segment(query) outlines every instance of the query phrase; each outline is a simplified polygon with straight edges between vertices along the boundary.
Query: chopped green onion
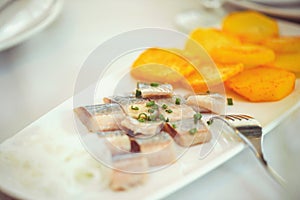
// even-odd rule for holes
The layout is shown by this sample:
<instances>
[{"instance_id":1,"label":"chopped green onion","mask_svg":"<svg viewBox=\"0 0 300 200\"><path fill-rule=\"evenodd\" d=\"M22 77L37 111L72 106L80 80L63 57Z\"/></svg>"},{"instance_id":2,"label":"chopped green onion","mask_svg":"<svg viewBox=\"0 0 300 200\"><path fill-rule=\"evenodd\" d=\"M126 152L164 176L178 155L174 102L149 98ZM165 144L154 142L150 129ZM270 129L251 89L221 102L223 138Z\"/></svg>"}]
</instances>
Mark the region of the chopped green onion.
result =
<instances>
[{"instance_id":1,"label":"chopped green onion","mask_svg":"<svg viewBox=\"0 0 300 200\"><path fill-rule=\"evenodd\" d=\"M177 128L176 124L172 124L172 126L175 130Z\"/></svg>"},{"instance_id":2,"label":"chopped green onion","mask_svg":"<svg viewBox=\"0 0 300 200\"><path fill-rule=\"evenodd\" d=\"M154 113L154 109L149 109L148 112L150 113Z\"/></svg>"},{"instance_id":3,"label":"chopped green onion","mask_svg":"<svg viewBox=\"0 0 300 200\"><path fill-rule=\"evenodd\" d=\"M155 103L152 107L152 109L157 110L158 109L158 105L156 104Z\"/></svg>"},{"instance_id":4,"label":"chopped green onion","mask_svg":"<svg viewBox=\"0 0 300 200\"><path fill-rule=\"evenodd\" d=\"M197 129L195 128L191 129L190 128L189 132L192 136L193 135L197 132Z\"/></svg>"},{"instance_id":5,"label":"chopped green onion","mask_svg":"<svg viewBox=\"0 0 300 200\"><path fill-rule=\"evenodd\" d=\"M141 113L138 115L138 119L147 119L148 117L146 113Z\"/></svg>"},{"instance_id":6,"label":"chopped green onion","mask_svg":"<svg viewBox=\"0 0 300 200\"><path fill-rule=\"evenodd\" d=\"M140 122L145 122L145 119L143 118L138 118L137 120Z\"/></svg>"},{"instance_id":7,"label":"chopped green onion","mask_svg":"<svg viewBox=\"0 0 300 200\"><path fill-rule=\"evenodd\" d=\"M136 95L135 93L136 98L141 98L142 96L142 94L140 90L136 89Z\"/></svg>"},{"instance_id":8,"label":"chopped green onion","mask_svg":"<svg viewBox=\"0 0 300 200\"><path fill-rule=\"evenodd\" d=\"M131 109L134 110L138 110L140 109L136 106L131 106Z\"/></svg>"},{"instance_id":9,"label":"chopped green onion","mask_svg":"<svg viewBox=\"0 0 300 200\"><path fill-rule=\"evenodd\" d=\"M159 86L159 83L154 82L149 84L151 85L149 86L155 87Z\"/></svg>"},{"instance_id":10,"label":"chopped green onion","mask_svg":"<svg viewBox=\"0 0 300 200\"><path fill-rule=\"evenodd\" d=\"M156 121L156 115L151 115L149 116L148 117L148 121Z\"/></svg>"},{"instance_id":11,"label":"chopped green onion","mask_svg":"<svg viewBox=\"0 0 300 200\"><path fill-rule=\"evenodd\" d=\"M181 101L181 99L180 98L176 98L175 103L176 105L180 105Z\"/></svg>"},{"instance_id":12,"label":"chopped green onion","mask_svg":"<svg viewBox=\"0 0 300 200\"><path fill-rule=\"evenodd\" d=\"M210 120L206 122L208 123L206 124L210 125L214 122L211 120Z\"/></svg>"},{"instance_id":13,"label":"chopped green onion","mask_svg":"<svg viewBox=\"0 0 300 200\"><path fill-rule=\"evenodd\" d=\"M161 114L160 113L159 118L160 120L165 121L165 117Z\"/></svg>"},{"instance_id":14,"label":"chopped green onion","mask_svg":"<svg viewBox=\"0 0 300 200\"><path fill-rule=\"evenodd\" d=\"M227 105L232 106L233 104L233 99L231 98L227 98Z\"/></svg>"},{"instance_id":15,"label":"chopped green onion","mask_svg":"<svg viewBox=\"0 0 300 200\"><path fill-rule=\"evenodd\" d=\"M146 103L146 107L150 107L155 105L155 102L154 101L150 101Z\"/></svg>"},{"instance_id":16,"label":"chopped green onion","mask_svg":"<svg viewBox=\"0 0 300 200\"><path fill-rule=\"evenodd\" d=\"M174 112L170 109L164 110L168 113L170 113Z\"/></svg>"},{"instance_id":17,"label":"chopped green onion","mask_svg":"<svg viewBox=\"0 0 300 200\"><path fill-rule=\"evenodd\" d=\"M194 116L194 122L197 123L197 121L201 119L202 117L201 113L198 113L194 114L193 118Z\"/></svg>"},{"instance_id":18,"label":"chopped green onion","mask_svg":"<svg viewBox=\"0 0 300 200\"><path fill-rule=\"evenodd\" d=\"M165 104L163 104L162 107L163 109L167 109L169 107Z\"/></svg>"}]
</instances>

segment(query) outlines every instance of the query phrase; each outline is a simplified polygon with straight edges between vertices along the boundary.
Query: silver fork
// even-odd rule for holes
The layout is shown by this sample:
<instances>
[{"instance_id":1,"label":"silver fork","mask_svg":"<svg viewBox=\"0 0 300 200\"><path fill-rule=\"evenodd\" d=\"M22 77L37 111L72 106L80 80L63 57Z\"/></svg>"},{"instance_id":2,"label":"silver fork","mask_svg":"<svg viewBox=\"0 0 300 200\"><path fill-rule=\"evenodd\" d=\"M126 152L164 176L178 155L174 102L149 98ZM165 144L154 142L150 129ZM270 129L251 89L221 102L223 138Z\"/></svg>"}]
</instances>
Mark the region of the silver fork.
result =
<instances>
[{"instance_id":1,"label":"silver fork","mask_svg":"<svg viewBox=\"0 0 300 200\"><path fill-rule=\"evenodd\" d=\"M214 123L214 121L219 120L220 120L226 124L226 125L232 129L232 133L236 133L242 140L245 144L247 144L258 159L260 162L269 173L274 180L278 182L281 186L285 187L286 183L286 181L270 167L264 157L262 146L263 135L262 134L262 128L259 122L255 119L254 118L247 115L222 115L218 116L215 116L209 119L210 123Z\"/></svg>"}]
</instances>

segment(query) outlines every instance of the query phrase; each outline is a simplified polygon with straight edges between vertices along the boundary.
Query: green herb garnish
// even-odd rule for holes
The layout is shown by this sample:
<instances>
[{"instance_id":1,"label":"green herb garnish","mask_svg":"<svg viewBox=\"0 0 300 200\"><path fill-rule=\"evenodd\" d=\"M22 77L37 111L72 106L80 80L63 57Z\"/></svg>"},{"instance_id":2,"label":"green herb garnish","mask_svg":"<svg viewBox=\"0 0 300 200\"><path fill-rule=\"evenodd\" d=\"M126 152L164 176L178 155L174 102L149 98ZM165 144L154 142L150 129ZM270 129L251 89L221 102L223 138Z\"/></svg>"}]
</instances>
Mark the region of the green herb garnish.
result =
<instances>
[{"instance_id":1,"label":"green herb garnish","mask_svg":"<svg viewBox=\"0 0 300 200\"><path fill-rule=\"evenodd\" d=\"M161 114L160 113L159 118L160 120L165 121L165 117Z\"/></svg>"},{"instance_id":2,"label":"green herb garnish","mask_svg":"<svg viewBox=\"0 0 300 200\"><path fill-rule=\"evenodd\" d=\"M151 107L155 105L155 102L154 101L150 101L146 103L146 107Z\"/></svg>"},{"instance_id":3,"label":"green herb garnish","mask_svg":"<svg viewBox=\"0 0 300 200\"><path fill-rule=\"evenodd\" d=\"M175 130L177 128L176 124L172 124L172 126Z\"/></svg>"},{"instance_id":4,"label":"green herb garnish","mask_svg":"<svg viewBox=\"0 0 300 200\"><path fill-rule=\"evenodd\" d=\"M148 109L149 114L150 113L154 113L155 110L153 109Z\"/></svg>"},{"instance_id":5,"label":"green herb garnish","mask_svg":"<svg viewBox=\"0 0 300 200\"><path fill-rule=\"evenodd\" d=\"M198 129L194 128L189 130L189 134L193 135L198 131L196 130Z\"/></svg>"},{"instance_id":6,"label":"green herb garnish","mask_svg":"<svg viewBox=\"0 0 300 200\"><path fill-rule=\"evenodd\" d=\"M176 105L180 105L181 101L181 99L180 98L176 98L175 103Z\"/></svg>"},{"instance_id":7,"label":"green herb garnish","mask_svg":"<svg viewBox=\"0 0 300 200\"><path fill-rule=\"evenodd\" d=\"M170 109L164 110L168 113L170 113L174 112Z\"/></svg>"},{"instance_id":8,"label":"green herb garnish","mask_svg":"<svg viewBox=\"0 0 300 200\"><path fill-rule=\"evenodd\" d=\"M231 98L227 98L227 105L232 106L233 104L233 99Z\"/></svg>"},{"instance_id":9,"label":"green herb garnish","mask_svg":"<svg viewBox=\"0 0 300 200\"><path fill-rule=\"evenodd\" d=\"M202 116L201 113L198 113L194 114L193 118L194 116L194 123L197 123L198 120L201 120Z\"/></svg>"},{"instance_id":10,"label":"green herb garnish","mask_svg":"<svg viewBox=\"0 0 300 200\"><path fill-rule=\"evenodd\" d=\"M148 117L148 121L156 121L156 115L151 115L149 116Z\"/></svg>"},{"instance_id":11,"label":"green herb garnish","mask_svg":"<svg viewBox=\"0 0 300 200\"><path fill-rule=\"evenodd\" d=\"M159 85L159 83L153 82L154 83L150 83L150 86L154 87L158 87Z\"/></svg>"},{"instance_id":12,"label":"green herb garnish","mask_svg":"<svg viewBox=\"0 0 300 200\"><path fill-rule=\"evenodd\" d=\"M145 122L145 119L143 118L138 118L137 120L140 122Z\"/></svg>"},{"instance_id":13,"label":"green herb garnish","mask_svg":"<svg viewBox=\"0 0 300 200\"><path fill-rule=\"evenodd\" d=\"M141 119L147 119L148 117L146 113L140 113L138 116L138 120Z\"/></svg>"},{"instance_id":14,"label":"green herb garnish","mask_svg":"<svg viewBox=\"0 0 300 200\"><path fill-rule=\"evenodd\" d=\"M207 125L211 125L213 122L214 121L211 120L207 121Z\"/></svg>"},{"instance_id":15,"label":"green herb garnish","mask_svg":"<svg viewBox=\"0 0 300 200\"><path fill-rule=\"evenodd\" d=\"M134 110L138 110L140 109L136 106L131 106L131 109Z\"/></svg>"},{"instance_id":16,"label":"green herb garnish","mask_svg":"<svg viewBox=\"0 0 300 200\"><path fill-rule=\"evenodd\" d=\"M169 107L165 104L163 104L162 107L163 109L167 109Z\"/></svg>"},{"instance_id":17,"label":"green herb garnish","mask_svg":"<svg viewBox=\"0 0 300 200\"><path fill-rule=\"evenodd\" d=\"M136 98L141 98L142 96L142 94L140 90L136 89L136 93L135 94Z\"/></svg>"},{"instance_id":18,"label":"green herb garnish","mask_svg":"<svg viewBox=\"0 0 300 200\"><path fill-rule=\"evenodd\" d=\"M165 122L169 122L169 118L166 118Z\"/></svg>"}]
</instances>

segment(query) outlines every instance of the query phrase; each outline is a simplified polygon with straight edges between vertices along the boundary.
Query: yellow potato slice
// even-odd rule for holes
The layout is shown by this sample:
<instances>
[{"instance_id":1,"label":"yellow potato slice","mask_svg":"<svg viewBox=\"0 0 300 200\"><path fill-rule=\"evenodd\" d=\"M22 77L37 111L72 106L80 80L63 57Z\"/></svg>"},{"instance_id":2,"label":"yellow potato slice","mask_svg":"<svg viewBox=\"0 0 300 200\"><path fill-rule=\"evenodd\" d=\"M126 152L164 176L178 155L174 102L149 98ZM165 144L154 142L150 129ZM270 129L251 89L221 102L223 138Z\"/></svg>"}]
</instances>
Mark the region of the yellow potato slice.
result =
<instances>
[{"instance_id":1,"label":"yellow potato slice","mask_svg":"<svg viewBox=\"0 0 300 200\"><path fill-rule=\"evenodd\" d=\"M300 36L280 36L282 37L268 38L267 38L261 42L262 45L271 49L275 52L278 53L291 53L300 52Z\"/></svg>"},{"instance_id":2,"label":"yellow potato slice","mask_svg":"<svg viewBox=\"0 0 300 200\"><path fill-rule=\"evenodd\" d=\"M227 86L240 95L253 102L257 102L276 101L281 99L287 96L293 91L295 83L295 75L292 73L285 70L267 67L259 67L255 68L248 69L233 77L226 81L226 86Z\"/></svg>"},{"instance_id":3,"label":"yellow potato slice","mask_svg":"<svg viewBox=\"0 0 300 200\"><path fill-rule=\"evenodd\" d=\"M226 32L234 35L240 38L244 42L256 43L261 41L269 37L275 37L279 35L279 30L277 22L271 18L267 16L257 12L253 11L238 11L240 12L235 12L228 15L224 18L222 25L222 29Z\"/></svg>"},{"instance_id":4,"label":"yellow potato slice","mask_svg":"<svg viewBox=\"0 0 300 200\"><path fill-rule=\"evenodd\" d=\"M219 63L231 64L238 63L243 63L246 68L249 67L254 67L260 65L261 65L272 62L275 58L275 54L272 50L258 45L244 44L245 45L236 46L222 47L214 49L211 53L213 60Z\"/></svg>"},{"instance_id":5,"label":"yellow potato slice","mask_svg":"<svg viewBox=\"0 0 300 200\"><path fill-rule=\"evenodd\" d=\"M214 48L225 46L239 45L241 43L239 39L233 36L219 30L212 28L198 28L196 29L190 33L190 39L187 40L185 50L192 52L195 44L194 43L200 44L206 51L210 53Z\"/></svg>"},{"instance_id":6,"label":"yellow potato slice","mask_svg":"<svg viewBox=\"0 0 300 200\"><path fill-rule=\"evenodd\" d=\"M267 66L269 66L284 69L293 72L300 72L300 50L299 52L293 53L280 53L276 54L275 60Z\"/></svg>"},{"instance_id":7,"label":"yellow potato slice","mask_svg":"<svg viewBox=\"0 0 300 200\"><path fill-rule=\"evenodd\" d=\"M217 64L215 68L215 66L204 66L201 68L201 72L196 71L192 74L190 76L186 77L187 85L193 89L195 93L202 93L208 91L210 86L213 86L222 83L230 78L243 71L243 69L244 69L242 64L233 64L227 65L221 64Z\"/></svg>"},{"instance_id":8,"label":"yellow potato slice","mask_svg":"<svg viewBox=\"0 0 300 200\"><path fill-rule=\"evenodd\" d=\"M182 55L180 55L181 50L177 49L149 48L142 53L135 61L131 67L131 75L135 78L140 80L149 81L161 81L170 83L175 84L182 80L182 76L186 77L193 73L194 69L193 65Z\"/></svg>"}]
</instances>

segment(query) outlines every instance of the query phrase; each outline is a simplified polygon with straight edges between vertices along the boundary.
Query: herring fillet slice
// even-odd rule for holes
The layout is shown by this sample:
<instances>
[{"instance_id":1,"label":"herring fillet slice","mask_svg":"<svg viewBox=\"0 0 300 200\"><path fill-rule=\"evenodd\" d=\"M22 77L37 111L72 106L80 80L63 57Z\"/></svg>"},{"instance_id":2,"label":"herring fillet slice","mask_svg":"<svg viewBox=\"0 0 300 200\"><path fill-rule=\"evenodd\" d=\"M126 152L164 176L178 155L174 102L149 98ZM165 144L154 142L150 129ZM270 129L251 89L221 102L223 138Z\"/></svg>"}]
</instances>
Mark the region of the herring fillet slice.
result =
<instances>
[{"instance_id":1,"label":"herring fillet slice","mask_svg":"<svg viewBox=\"0 0 300 200\"><path fill-rule=\"evenodd\" d=\"M168 122L164 128L166 132L170 134L178 145L185 147L192 146L194 145L208 142L211 138L212 137L210 132L206 126L202 121L197 121L199 122L195 123L194 119L184 119L179 121L173 122Z\"/></svg>"},{"instance_id":2,"label":"herring fillet slice","mask_svg":"<svg viewBox=\"0 0 300 200\"><path fill-rule=\"evenodd\" d=\"M124 117L125 116L123 111L119 105L117 104L112 103L110 104L103 104L93 105L75 108L74 111L77 115L80 120L86 127L90 132L107 131L120 130L119 123Z\"/></svg>"}]
</instances>

